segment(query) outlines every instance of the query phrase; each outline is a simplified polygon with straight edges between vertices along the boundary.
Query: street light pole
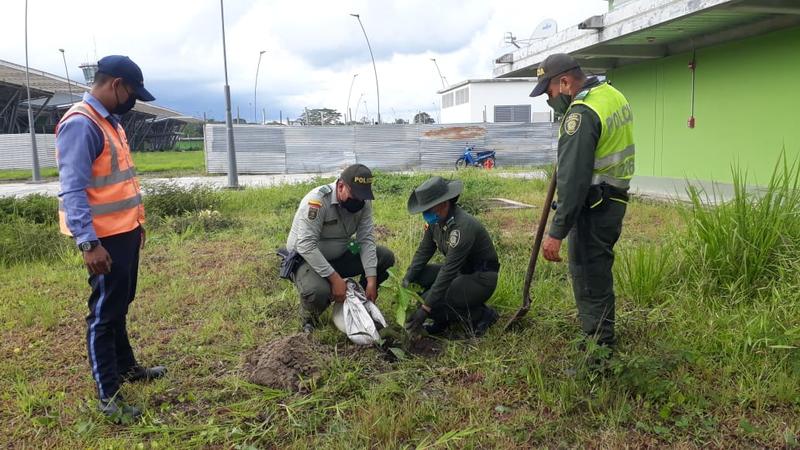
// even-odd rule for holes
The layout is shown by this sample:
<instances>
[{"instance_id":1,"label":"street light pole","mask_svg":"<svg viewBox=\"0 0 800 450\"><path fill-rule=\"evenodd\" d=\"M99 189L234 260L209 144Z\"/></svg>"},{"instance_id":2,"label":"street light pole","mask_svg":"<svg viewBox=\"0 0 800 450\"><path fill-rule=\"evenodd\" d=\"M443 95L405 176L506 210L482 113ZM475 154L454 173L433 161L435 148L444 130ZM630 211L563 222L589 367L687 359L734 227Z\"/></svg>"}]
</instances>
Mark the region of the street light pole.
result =
<instances>
[{"instance_id":1,"label":"street light pole","mask_svg":"<svg viewBox=\"0 0 800 450\"><path fill-rule=\"evenodd\" d=\"M380 106L380 98L379 91L378 76L373 53L371 47L369 40L359 14L349 14L357 19L361 27L366 40L372 61L376 84L377 108L378 110L377 115L379 124L381 123Z\"/></svg>"},{"instance_id":2,"label":"street light pole","mask_svg":"<svg viewBox=\"0 0 800 450\"><path fill-rule=\"evenodd\" d=\"M349 122L352 122L352 115L350 112L350 101L352 90L355 80L358 75L357 73L353 75L353 76L348 94L347 106L347 110L345 112L346 115L349 114Z\"/></svg>"},{"instance_id":3,"label":"street light pole","mask_svg":"<svg viewBox=\"0 0 800 450\"><path fill-rule=\"evenodd\" d=\"M253 121L255 124L257 121L257 86L259 73L260 63L262 56L266 51L261 49L259 55L256 74L254 88L254 97L253 108L254 112Z\"/></svg>"},{"instance_id":4,"label":"street light pole","mask_svg":"<svg viewBox=\"0 0 800 450\"><path fill-rule=\"evenodd\" d=\"M71 83L69 77L68 69L65 56L65 51L62 47L58 50L61 52L63 61L64 61L65 70L65 74L67 79L68 84L68 88L70 99L70 104L73 104L73 95L71 87Z\"/></svg>"},{"instance_id":5,"label":"street light pole","mask_svg":"<svg viewBox=\"0 0 800 450\"><path fill-rule=\"evenodd\" d=\"M29 130L31 139L32 161L32 182L41 182L38 153L36 143L35 126L32 109L30 89L28 50L28 1L26 0L25 5L25 66L26 84L28 111Z\"/></svg>"},{"instance_id":6,"label":"street light pole","mask_svg":"<svg viewBox=\"0 0 800 450\"><path fill-rule=\"evenodd\" d=\"M222 27L223 58L224 64L225 82L224 91L226 103L226 117L227 139L228 167L228 188L234 189L238 188L238 171L236 163L231 107L230 90L228 78L225 33L224 8L223 0L220 0L220 12Z\"/></svg>"},{"instance_id":7,"label":"street light pole","mask_svg":"<svg viewBox=\"0 0 800 450\"><path fill-rule=\"evenodd\" d=\"M446 89L445 81L444 77L442 75L437 62L435 58L430 58L431 61L433 61L439 75L443 90L445 87Z\"/></svg>"}]
</instances>

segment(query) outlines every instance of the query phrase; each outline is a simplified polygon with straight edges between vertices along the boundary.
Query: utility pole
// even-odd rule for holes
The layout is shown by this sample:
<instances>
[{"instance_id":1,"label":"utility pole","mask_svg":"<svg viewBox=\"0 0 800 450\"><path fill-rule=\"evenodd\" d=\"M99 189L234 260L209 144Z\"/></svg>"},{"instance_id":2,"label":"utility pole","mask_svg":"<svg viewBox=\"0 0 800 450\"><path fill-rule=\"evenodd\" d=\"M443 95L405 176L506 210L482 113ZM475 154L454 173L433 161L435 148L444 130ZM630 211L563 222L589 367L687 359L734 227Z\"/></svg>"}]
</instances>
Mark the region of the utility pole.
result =
<instances>
[{"instance_id":1,"label":"utility pole","mask_svg":"<svg viewBox=\"0 0 800 450\"><path fill-rule=\"evenodd\" d=\"M28 54L28 1L26 0L25 3L25 28L25 65L26 87L27 95L28 115L29 129L31 141L32 161L32 182L40 182L41 180L38 154L36 141L35 124L32 109L30 89L29 67Z\"/></svg>"},{"instance_id":2,"label":"utility pole","mask_svg":"<svg viewBox=\"0 0 800 450\"><path fill-rule=\"evenodd\" d=\"M230 88L228 80L227 61L225 34L224 7L223 2L225 0L220 0L220 13L222 28L223 58L224 62L225 83L224 90L226 102L226 117L227 139L228 167L228 188L234 189L238 188L238 169L236 164L236 160L231 112ZM238 115L238 106L237 108L237 117Z\"/></svg>"},{"instance_id":3,"label":"utility pole","mask_svg":"<svg viewBox=\"0 0 800 450\"><path fill-rule=\"evenodd\" d=\"M354 74L352 78L351 83L348 94L347 106L347 110L344 112L349 113L350 111L350 101L352 90L355 80L358 75L358 73ZM352 116L350 116L350 120L348 121L352 121Z\"/></svg>"}]
</instances>

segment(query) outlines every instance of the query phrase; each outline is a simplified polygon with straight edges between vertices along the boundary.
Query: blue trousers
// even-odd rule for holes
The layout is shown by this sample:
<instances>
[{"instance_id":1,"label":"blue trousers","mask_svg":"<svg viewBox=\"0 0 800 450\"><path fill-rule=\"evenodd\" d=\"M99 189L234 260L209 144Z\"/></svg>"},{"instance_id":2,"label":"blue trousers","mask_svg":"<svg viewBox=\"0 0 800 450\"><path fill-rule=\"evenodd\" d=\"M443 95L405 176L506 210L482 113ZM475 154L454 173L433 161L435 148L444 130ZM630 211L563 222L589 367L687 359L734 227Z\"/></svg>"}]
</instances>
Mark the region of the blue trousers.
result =
<instances>
[{"instance_id":1,"label":"blue trousers","mask_svg":"<svg viewBox=\"0 0 800 450\"><path fill-rule=\"evenodd\" d=\"M117 395L120 385L120 376L130 372L137 364L128 337L126 326L126 317L129 306L135 296L137 281L140 245L142 234L141 227L132 231L100 239L102 245L110 254L112 261L111 272L103 275L90 275L88 281L92 289L88 301L89 313L86 318L87 326L87 346L90 366L100 399L110 399Z\"/></svg>"}]
</instances>

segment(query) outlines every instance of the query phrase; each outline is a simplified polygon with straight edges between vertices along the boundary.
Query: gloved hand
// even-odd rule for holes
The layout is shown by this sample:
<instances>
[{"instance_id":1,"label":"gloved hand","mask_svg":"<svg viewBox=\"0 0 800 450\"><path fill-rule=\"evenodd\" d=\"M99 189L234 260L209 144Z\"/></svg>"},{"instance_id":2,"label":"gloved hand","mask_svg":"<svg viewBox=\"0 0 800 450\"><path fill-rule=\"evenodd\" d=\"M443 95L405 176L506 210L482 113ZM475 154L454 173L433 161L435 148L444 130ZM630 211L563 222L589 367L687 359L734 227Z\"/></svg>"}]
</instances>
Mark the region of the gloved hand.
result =
<instances>
[{"instance_id":1,"label":"gloved hand","mask_svg":"<svg viewBox=\"0 0 800 450\"><path fill-rule=\"evenodd\" d=\"M429 308L424 305L420 305L410 318L406 321L405 328L409 333L414 334L418 334L422 329L424 323L429 314Z\"/></svg>"}]
</instances>

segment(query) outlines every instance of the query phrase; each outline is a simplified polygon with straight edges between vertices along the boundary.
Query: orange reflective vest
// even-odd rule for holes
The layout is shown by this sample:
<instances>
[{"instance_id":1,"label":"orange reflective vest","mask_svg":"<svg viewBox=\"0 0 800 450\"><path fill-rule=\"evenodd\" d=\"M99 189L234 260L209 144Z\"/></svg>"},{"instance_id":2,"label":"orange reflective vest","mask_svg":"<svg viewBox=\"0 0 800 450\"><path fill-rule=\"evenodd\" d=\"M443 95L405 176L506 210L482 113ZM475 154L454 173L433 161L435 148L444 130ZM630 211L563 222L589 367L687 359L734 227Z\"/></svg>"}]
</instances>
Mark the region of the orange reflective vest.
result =
<instances>
[{"instance_id":1,"label":"orange reflective vest","mask_svg":"<svg viewBox=\"0 0 800 450\"><path fill-rule=\"evenodd\" d=\"M93 163L90 182L86 190L89 205L91 209L93 226L98 237L106 237L133 230L145 221L140 187L135 177L135 169L124 130L121 125L114 126L86 102L82 101L72 106L62 118L56 127L56 136L62 123L75 114L80 114L90 119L102 132L104 139L103 150ZM67 225L66 211L60 199L59 204L59 215L60 229L63 234L72 235ZM56 159L60 151L56 146Z\"/></svg>"}]
</instances>

